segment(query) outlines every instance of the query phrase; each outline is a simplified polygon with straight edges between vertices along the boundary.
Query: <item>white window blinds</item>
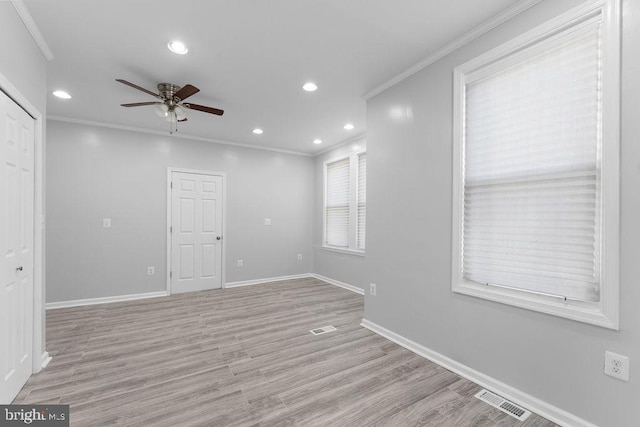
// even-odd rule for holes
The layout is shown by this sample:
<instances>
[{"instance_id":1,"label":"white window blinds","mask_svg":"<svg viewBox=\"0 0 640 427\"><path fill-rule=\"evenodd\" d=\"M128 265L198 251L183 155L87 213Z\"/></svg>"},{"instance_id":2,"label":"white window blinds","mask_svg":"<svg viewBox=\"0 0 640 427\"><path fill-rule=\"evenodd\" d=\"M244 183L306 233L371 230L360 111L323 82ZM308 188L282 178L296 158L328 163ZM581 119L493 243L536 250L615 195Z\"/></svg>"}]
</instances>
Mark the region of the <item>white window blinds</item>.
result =
<instances>
[{"instance_id":1,"label":"white window blinds","mask_svg":"<svg viewBox=\"0 0 640 427\"><path fill-rule=\"evenodd\" d=\"M350 190L350 159L346 158L326 165L325 224L325 243L332 246L343 247L347 248L349 244Z\"/></svg>"},{"instance_id":2,"label":"white window blinds","mask_svg":"<svg viewBox=\"0 0 640 427\"><path fill-rule=\"evenodd\" d=\"M357 230L357 248L363 250L365 249L366 212L366 153L363 153L358 156L358 176L357 199L358 206L357 209L357 217L358 221Z\"/></svg>"},{"instance_id":3,"label":"white window blinds","mask_svg":"<svg viewBox=\"0 0 640 427\"><path fill-rule=\"evenodd\" d=\"M466 280L589 301L599 301L601 186L601 31L599 21L525 49L505 60L495 62L467 77L464 89L464 175L462 275Z\"/></svg>"}]
</instances>

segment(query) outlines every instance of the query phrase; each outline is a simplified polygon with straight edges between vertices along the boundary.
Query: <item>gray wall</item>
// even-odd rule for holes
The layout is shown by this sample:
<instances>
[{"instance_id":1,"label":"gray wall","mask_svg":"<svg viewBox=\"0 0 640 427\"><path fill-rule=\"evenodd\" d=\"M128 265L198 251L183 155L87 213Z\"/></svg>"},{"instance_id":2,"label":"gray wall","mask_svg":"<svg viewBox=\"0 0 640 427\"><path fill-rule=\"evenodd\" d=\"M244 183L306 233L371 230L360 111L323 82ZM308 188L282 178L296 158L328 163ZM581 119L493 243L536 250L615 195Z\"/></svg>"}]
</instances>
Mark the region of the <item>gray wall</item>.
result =
<instances>
[{"instance_id":1,"label":"gray wall","mask_svg":"<svg viewBox=\"0 0 640 427\"><path fill-rule=\"evenodd\" d=\"M452 157L452 72L454 67L581 3L574 0L547 0L370 100L367 106L368 179L367 280L377 283L377 297L366 296L365 318L459 362L587 420L601 426L637 426L639 417L632 413L640 401L640 287L637 282L640 275L640 193L637 186L640 181L640 119L640 1L630 0L623 1L622 139L621 190L620 331L615 331L462 295L451 293ZM603 356L605 349L629 356L631 361L631 380L627 383L603 375Z\"/></svg>"},{"instance_id":2,"label":"gray wall","mask_svg":"<svg viewBox=\"0 0 640 427\"><path fill-rule=\"evenodd\" d=\"M351 142L319 155L314 158L314 199L315 203L314 210L313 233L313 272L331 279L337 280L359 288L364 289L367 282L365 266L366 257L351 254L335 252L322 248L323 226L324 184L324 163L348 156L356 150L366 149L366 142L364 138L359 138Z\"/></svg>"},{"instance_id":3,"label":"gray wall","mask_svg":"<svg viewBox=\"0 0 640 427\"><path fill-rule=\"evenodd\" d=\"M227 233L226 283L231 282L311 272L311 233L313 198L309 190L313 184L312 158L261 150L100 127L74 124L48 120L47 190L47 302L52 302L162 291L166 289L166 277L167 166L227 173ZM102 218L112 219L112 229L102 228ZM156 275L147 276L147 266L155 266ZM237 268L237 258L244 259L244 268ZM272 226L264 226L264 218L271 218ZM303 261L297 261L297 253L303 253Z\"/></svg>"},{"instance_id":4,"label":"gray wall","mask_svg":"<svg viewBox=\"0 0 640 427\"><path fill-rule=\"evenodd\" d=\"M46 74L47 62L13 6L10 2L0 2L0 40L4 40L4 46L0 50L0 72L45 118L46 114L47 82ZM40 318L41 326L40 347L43 352L46 348L45 308L43 303ZM44 300L44 289L34 289L36 302ZM45 280L42 274L43 286ZM43 122L43 133L45 126Z\"/></svg>"}]
</instances>

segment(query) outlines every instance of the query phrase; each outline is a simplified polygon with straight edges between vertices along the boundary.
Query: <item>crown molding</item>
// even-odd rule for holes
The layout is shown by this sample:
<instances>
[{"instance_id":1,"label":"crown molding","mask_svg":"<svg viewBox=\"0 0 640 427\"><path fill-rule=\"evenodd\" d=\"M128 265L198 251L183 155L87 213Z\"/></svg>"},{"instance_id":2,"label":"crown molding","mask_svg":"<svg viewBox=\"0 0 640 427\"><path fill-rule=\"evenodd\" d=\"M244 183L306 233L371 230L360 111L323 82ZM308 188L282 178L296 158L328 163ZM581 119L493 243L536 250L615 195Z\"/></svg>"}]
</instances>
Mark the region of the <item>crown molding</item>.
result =
<instances>
[{"instance_id":1,"label":"crown molding","mask_svg":"<svg viewBox=\"0 0 640 427\"><path fill-rule=\"evenodd\" d=\"M288 150L259 146L241 143L194 136L181 133L178 135L172 135L165 132L136 127L120 125L102 122L79 119L60 116L47 115L47 120L92 126L142 133L167 137L191 140L234 146L251 149L275 152L306 157L313 157L313 154Z\"/></svg>"},{"instance_id":2,"label":"crown molding","mask_svg":"<svg viewBox=\"0 0 640 427\"><path fill-rule=\"evenodd\" d=\"M447 44L416 64L382 84L376 87L364 95L364 99L368 100L439 60L472 41L535 5L542 0L521 0L463 35L452 42Z\"/></svg>"},{"instance_id":3,"label":"crown molding","mask_svg":"<svg viewBox=\"0 0 640 427\"><path fill-rule=\"evenodd\" d=\"M314 157L320 156L327 153L349 144L364 140L365 140L366 136L366 132L362 132L338 143L333 145L313 154Z\"/></svg>"},{"instance_id":4,"label":"crown molding","mask_svg":"<svg viewBox=\"0 0 640 427\"><path fill-rule=\"evenodd\" d=\"M26 27L45 58L49 61L55 58L53 54L36 24L23 0L13 0L11 2Z\"/></svg>"}]
</instances>

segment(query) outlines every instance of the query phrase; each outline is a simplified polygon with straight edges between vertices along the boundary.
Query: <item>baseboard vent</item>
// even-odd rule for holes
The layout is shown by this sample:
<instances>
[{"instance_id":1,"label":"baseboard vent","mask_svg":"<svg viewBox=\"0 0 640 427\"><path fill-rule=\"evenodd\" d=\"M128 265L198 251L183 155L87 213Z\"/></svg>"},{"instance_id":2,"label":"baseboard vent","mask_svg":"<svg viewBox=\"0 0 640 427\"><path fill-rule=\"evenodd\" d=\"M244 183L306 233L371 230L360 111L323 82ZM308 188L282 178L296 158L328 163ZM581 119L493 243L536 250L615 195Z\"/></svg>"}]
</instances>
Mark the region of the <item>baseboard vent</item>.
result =
<instances>
[{"instance_id":1,"label":"baseboard vent","mask_svg":"<svg viewBox=\"0 0 640 427\"><path fill-rule=\"evenodd\" d=\"M310 330L311 333L315 335L319 335L338 330L335 327L331 326L324 326L326 327L318 328Z\"/></svg>"},{"instance_id":2,"label":"baseboard vent","mask_svg":"<svg viewBox=\"0 0 640 427\"><path fill-rule=\"evenodd\" d=\"M483 389L475 395L475 397L496 408L508 414L521 421L527 420L531 412L489 391Z\"/></svg>"}]
</instances>

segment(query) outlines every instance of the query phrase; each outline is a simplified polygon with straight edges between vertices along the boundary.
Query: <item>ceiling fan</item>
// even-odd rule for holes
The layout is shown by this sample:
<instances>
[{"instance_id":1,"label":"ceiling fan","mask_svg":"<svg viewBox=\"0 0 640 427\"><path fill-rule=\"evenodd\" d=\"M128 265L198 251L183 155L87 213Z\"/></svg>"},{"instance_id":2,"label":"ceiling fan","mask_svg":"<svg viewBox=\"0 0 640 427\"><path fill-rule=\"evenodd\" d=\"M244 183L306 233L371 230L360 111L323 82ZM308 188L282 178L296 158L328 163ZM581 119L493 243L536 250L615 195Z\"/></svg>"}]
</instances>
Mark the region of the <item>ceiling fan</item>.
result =
<instances>
[{"instance_id":1,"label":"ceiling fan","mask_svg":"<svg viewBox=\"0 0 640 427\"><path fill-rule=\"evenodd\" d=\"M224 110L191 103L185 103L184 100L200 91L193 85L188 84L183 87L168 83L161 83L157 85L158 94L122 79L116 79L116 81L146 93L159 99L158 101L121 104L124 107L134 107L155 105L157 114L164 118L168 121L176 124L176 132L177 130L177 122L182 122L187 121L186 110L195 110L220 116L224 114ZM170 132L173 133L173 125Z\"/></svg>"}]
</instances>

